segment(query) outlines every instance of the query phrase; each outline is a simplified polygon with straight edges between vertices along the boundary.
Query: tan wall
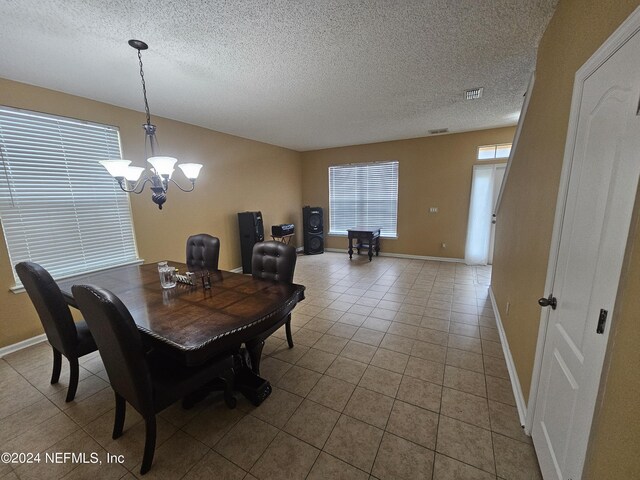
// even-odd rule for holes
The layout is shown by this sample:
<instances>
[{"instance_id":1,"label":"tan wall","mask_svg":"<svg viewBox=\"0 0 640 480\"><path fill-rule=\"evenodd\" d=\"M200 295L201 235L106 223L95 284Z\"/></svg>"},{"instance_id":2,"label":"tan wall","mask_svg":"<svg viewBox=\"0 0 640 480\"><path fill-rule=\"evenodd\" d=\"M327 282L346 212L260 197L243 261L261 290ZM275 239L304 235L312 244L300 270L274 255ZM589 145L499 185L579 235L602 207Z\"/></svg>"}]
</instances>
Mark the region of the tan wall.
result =
<instances>
[{"instance_id":1,"label":"tan wall","mask_svg":"<svg viewBox=\"0 0 640 480\"><path fill-rule=\"evenodd\" d=\"M512 142L515 127L495 129L354 146L303 152L303 200L305 204L323 207L327 233L329 226L328 167L333 165L390 160L399 160L398 238L381 240L382 252L438 257L463 258L464 254L473 164L477 163L477 147L482 145ZM325 247L347 249L347 241L345 237L325 235ZM438 207L438 214L429 214L429 207ZM446 249L440 246L446 242Z\"/></svg>"},{"instance_id":2,"label":"tan wall","mask_svg":"<svg viewBox=\"0 0 640 480\"><path fill-rule=\"evenodd\" d=\"M568 123L574 77L576 72L640 2L636 0L561 0L539 46L535 84L498 218L493 273L493 288L525 398L529 395L539 323L540 310L536 302L543 294L554 215ZM626 295L637 295L640 264L636 259L631 266L628 278L635 278L634 283L621 287L623 308L617 319L617 338L626 338L624 342L616 343L612 352L607 391L603 393L602 413L594 424L595 437L592 445L585 477L598 479L639 478L640 462L637 452L640 448L640 430L629 423L632 415L635 422L639 412L637 396L624 391L627 386L640 384L640 369L629 368L632 361L637 362L638 317L640 310L637 299L626 299ZM510 312L506 314L506 302L510 302Z\"/></svg>"},{"instance_id":3,"label":"tan wall","mask_svg":"<svg viewBox=\"0 0 640 480\"><path fill-rule=\"evenodd\" d=\"M162 118L152 117L158 128L158 135L162 154L175 156L182 162L195 162L204 164L194 192L186 193L170 187L167 202L161 211L152 203L149 192L130 196L139 255L149 263L164 259L184 261L186 237L191 234L205 232L219 237L221 241L220 269L233 269L241 265L237 219L236 212L248 210L261 210L265 220L265 231L270 231L271 224L288 223L300 224L302 198L300 153L287 149L249 140ZM119 127L124 157L141 166L145 162L142 124L145 114L66 94L0 79L0 104L20 108L77 118ZM7 290L14 282L4 240L0 244L0 309L2 316L0 323L0 348L42 333L42 329L26 294L13 294Z\"/></svg>"}]
</instances>

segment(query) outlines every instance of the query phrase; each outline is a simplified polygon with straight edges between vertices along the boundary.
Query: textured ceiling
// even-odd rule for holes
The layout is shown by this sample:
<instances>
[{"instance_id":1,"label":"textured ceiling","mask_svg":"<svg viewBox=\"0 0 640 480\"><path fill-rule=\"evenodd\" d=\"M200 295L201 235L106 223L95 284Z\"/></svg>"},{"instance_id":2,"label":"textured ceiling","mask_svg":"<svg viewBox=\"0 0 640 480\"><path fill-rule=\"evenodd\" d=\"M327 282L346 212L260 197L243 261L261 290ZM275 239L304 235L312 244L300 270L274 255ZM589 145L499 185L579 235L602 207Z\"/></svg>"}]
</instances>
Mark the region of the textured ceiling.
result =
<instances>
[{"instance_id":1,"label":"textured ceiling","mask_svg":"<svg viewBox=\"0 0 640 480\"><path fill-rule=\"evenodd\" d=\"M558 0L125 0L1 0L0 5L0 77L11 79L142 111L143 107L136 52L126 44L131 37L146 41L151 47L143 55L151 113L243 137L300 150L304 150L425 136L430 129L447 128L453 132L515 124L535 61L536 47ZM484 86L484 98L474 101L463 101L464 89Z\"/></svg>"}]
</instances>

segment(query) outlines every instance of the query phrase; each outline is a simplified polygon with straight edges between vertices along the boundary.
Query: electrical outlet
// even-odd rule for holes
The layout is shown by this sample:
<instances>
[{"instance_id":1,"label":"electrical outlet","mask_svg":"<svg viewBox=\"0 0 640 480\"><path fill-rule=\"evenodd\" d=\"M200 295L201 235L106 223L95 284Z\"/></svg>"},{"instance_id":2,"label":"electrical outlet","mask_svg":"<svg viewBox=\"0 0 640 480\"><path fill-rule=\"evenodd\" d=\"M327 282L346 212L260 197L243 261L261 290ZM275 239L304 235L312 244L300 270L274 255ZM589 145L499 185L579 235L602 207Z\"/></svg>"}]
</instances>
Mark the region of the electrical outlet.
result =
<instances>
[{"instance_id":1,"label":"electrical outlet","mask_svg":"<svg viewBox=\"0 0 640 480\"><path fill-rule=\"evenodd\" d=\"M429 213L438 213L438 207L430 207L429 209Z\"/></svg>"}]
</instances>

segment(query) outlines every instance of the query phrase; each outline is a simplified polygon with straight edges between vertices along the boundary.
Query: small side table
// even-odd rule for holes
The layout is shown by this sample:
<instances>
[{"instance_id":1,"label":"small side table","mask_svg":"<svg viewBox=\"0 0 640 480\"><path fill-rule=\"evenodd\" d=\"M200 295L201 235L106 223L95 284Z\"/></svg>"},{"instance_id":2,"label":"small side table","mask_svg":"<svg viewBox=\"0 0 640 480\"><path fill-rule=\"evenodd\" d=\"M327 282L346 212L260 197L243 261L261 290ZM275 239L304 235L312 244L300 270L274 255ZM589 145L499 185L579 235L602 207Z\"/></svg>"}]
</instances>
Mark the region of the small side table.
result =
<instances>
[{"instance_id":1,"label":"small side table","mask_svg":"<svg viewBox=\"0 0 640 480\"><path fill-rule=\"evenodd\" d=\"M353 240L356 239L356 245L357 253L359 254L361 248L368 248L369 261L372 260L374 250L377 257L379 255L380 247L380 228L360 227L355 227L351 229L347 229L349 243L349 247L348 251L350 260L352 259L353 249Z\"/></svg>"},{"instance_id":2,"label":"small side table","mask_svg":"<svg viewBox=\"0 0 640 480\"><path fill-rule=\"evenodd\" d=\"M271 235L272 239L275 241L279 241L287 245L289 245L293 236L296 234L288 234L290 235L277 236Z\"/></svg>"}]
</instances>

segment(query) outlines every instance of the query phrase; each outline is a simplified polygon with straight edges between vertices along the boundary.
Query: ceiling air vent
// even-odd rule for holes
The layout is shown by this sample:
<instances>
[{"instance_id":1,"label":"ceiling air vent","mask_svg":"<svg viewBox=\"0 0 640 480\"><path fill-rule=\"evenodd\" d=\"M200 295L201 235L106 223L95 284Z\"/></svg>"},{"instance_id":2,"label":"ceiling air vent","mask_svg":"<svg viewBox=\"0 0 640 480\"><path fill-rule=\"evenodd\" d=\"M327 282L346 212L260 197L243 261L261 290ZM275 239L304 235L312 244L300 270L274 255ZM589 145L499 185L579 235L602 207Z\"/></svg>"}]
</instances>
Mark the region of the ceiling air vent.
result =
<instances>
[{"instance_id":1,"label":"ceiling air vent","mask_svg":"<svg viewBox=\"0 0 640 480\"><path fill-rule=\"evenodd\" d=\"M443 129L439 129L429 130L428 133L433 135L434 134L439 134L446 133L448 132L448 128L441 128Z\"/></svg>"},{"instance_id":2,"label":"ceiling air vent","mask_svg":"<svg viewBox=\"0 0 640 480\"><path fill-rule=\"evenodd\" d=\"M466 100L472 100L481 98L483 93L483 87L481 87L477 88L469 89L465 90L464 95Z\"/></svg>"}]
</instances>

